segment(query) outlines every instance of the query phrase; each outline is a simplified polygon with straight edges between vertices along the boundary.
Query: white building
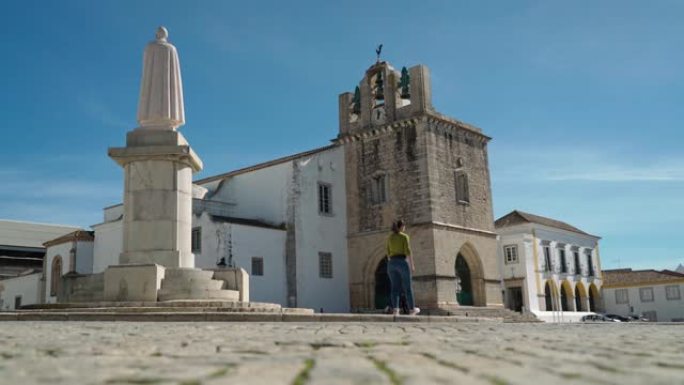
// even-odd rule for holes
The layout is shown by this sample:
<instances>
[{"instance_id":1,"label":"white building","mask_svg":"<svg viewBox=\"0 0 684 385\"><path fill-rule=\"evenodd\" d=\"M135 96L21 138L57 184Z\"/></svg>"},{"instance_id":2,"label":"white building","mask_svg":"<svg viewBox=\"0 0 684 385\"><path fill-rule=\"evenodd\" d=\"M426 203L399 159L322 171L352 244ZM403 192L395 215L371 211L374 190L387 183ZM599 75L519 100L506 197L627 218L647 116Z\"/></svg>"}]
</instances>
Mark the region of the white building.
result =
<instances>
[{"instance_id":1,"label":"white building","mask_svg":"<svg viewBox=\"0 0 684 385\"><path fill-rule=\"evenodd\" d=\"M603 298L606 313L624 316L640 315L652 321L671 322L684 322L684 298L682 294L684 290L684 274L667 270L660 271L652 270L634 270L627 268L625 269L604 270Z\"/></svg>"},{"instance_id":2,"label":"white building","mask_svg":"<svg viewBox=\"0 0 684 385\"><path fill-rule=\"evenodd\" d=\"M17 221L1 220L0 225L0 310L11 310L18 306L41 303L45 300L41 295L44 282L43 276L44 266L44 257L46 253L45 242L78 229L78 227Z\"/></svg>"},{"instance_id":3,"label":"white building","mask_svg":"<svg viewBox=\"0 0 684 385\"><path fill-rule=\"evenodd\" d=\"M545 320L552 316L552 312L563 312L563 319L567 321L579 320L580 312L598 311L601 307L600 294L602 283L598 243L599 238L561 221L521 212L516 210L496 220L495 224L498 235L500 268L503 282L505 303L507 308L518 311L530 311Z\"/></svg>"},{"instance_id":4,"label":"white building","mask_svg":"<svg viewBox=\"0 0 684 385\"><path fill-rule=\"evenodd\" d=\"M341 147L332 145L196 181L194 186L192 244L196 267L213 270L222 263L228 266L244 268L250 275L250 301L270 302L292 307L304 307L326 312L349 312L349 304L344 153ZM93 226L95 231L92 273L102 273L108 266L117 264L122 247L122 227L123 205L115 205L104 209L104 222Z\"/></svg>"}]
</instances>

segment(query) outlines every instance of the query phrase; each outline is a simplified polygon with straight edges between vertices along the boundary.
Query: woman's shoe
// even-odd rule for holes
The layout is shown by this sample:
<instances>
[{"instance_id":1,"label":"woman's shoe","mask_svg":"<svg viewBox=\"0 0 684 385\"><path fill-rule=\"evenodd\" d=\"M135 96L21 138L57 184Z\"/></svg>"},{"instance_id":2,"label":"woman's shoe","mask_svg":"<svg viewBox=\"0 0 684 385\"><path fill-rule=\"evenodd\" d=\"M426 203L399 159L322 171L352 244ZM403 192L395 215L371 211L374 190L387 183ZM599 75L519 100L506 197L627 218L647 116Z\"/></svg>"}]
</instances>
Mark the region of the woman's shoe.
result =
<instances>
[{"instance_id":1,"label":"woman's shoe","mask_svg":"<svg viewBox=\"0 0 684 385\"><path fill-rule=\"evenodd\" d=\"M418 315L420 312L420 308L416 307L414 307L409 313L409 315L413 315L411 316Z\"/></svg>"}]
</instances>

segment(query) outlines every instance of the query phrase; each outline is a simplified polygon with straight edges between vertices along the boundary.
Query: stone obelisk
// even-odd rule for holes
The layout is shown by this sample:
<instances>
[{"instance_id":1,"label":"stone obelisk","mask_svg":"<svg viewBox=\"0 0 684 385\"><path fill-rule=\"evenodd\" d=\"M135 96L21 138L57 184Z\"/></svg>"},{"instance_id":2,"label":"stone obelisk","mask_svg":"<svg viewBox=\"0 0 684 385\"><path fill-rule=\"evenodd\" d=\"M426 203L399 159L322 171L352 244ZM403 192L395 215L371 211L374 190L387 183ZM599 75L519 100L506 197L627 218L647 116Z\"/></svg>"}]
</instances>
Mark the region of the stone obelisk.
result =
<instances>
[{"instance_id":1,"label":"stone obelisk","mask_svg":"<svg viewBox=\"0 0 684 385\"><path fill-rule=\"evenodd\" d=\"M155 300L165 268L194 268L194 256L191 251L192 189L192 173L202 170L202 162L192 150L184 137L177 129L185 123L182 86L177 49L168 42L168 31L163 27L159 27L154 41L150 42L145 49L137 119L139 127L127 133L126 148L109 148L109 156L125 169L123 230L123 248L119 260L120 265L111 267L105 273L105 300Z\"/></svg>"}]
</instances>

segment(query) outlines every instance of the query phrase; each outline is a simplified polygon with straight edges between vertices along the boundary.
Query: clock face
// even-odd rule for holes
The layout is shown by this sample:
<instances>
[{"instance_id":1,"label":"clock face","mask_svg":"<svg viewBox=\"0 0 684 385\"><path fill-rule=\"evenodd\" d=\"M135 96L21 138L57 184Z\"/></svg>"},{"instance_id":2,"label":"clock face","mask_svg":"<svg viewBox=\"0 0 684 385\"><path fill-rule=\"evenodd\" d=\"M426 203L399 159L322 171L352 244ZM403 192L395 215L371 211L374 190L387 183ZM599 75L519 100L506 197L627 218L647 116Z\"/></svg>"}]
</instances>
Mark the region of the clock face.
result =
<instances>
[{"instance_id":1,"label":"clock face","mask_svg":"<svg viewBox=\"0 0 684 385\"><path fill-rule=\"evenodd\" d=\"M386 120L386 115L385 108L383 107L377 107L372 110L371 118L373 123L378 124L384 124Z\"/></svg>"}]
</instances>

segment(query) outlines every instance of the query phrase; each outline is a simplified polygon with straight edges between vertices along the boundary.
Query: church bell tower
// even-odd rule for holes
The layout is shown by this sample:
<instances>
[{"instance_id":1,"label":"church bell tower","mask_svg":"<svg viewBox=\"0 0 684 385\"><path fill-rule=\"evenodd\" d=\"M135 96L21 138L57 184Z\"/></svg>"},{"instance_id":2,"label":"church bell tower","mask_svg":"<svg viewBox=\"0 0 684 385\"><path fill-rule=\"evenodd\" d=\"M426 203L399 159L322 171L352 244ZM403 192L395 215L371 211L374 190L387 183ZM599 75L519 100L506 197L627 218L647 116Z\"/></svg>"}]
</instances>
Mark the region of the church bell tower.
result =
<instances>
[{"instance_id":1,"label":"church bell tower","mask_svg":"<svg viewBox=\"0 0 684 385\"><path fill-rule=\"evenodd\" d=\"M490 139L478 128L438 113L432 106L429 69L424 64L398 70L378 57L378 61L369 67L355 90L339 95L339 134L336 142L345 147L348 229L348 244L351 308L356 309L384 308L389 298L385 264L385 241L393 221L401 218L407 223L416 267L412 278L417 307L446 310L460 306L498 306L502 304L496 253L496 235L494 230L487 144Z\"/></svg>"}]
</instances>

